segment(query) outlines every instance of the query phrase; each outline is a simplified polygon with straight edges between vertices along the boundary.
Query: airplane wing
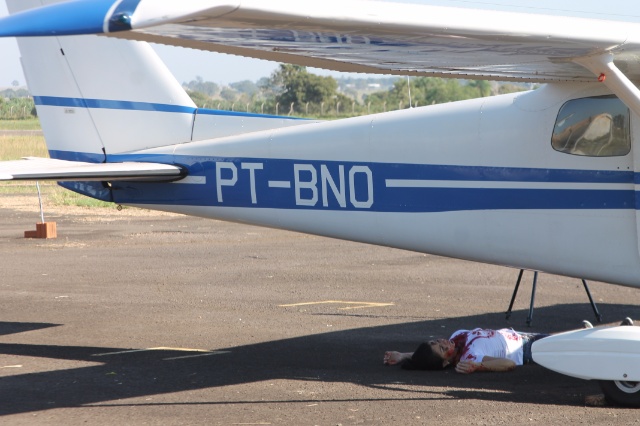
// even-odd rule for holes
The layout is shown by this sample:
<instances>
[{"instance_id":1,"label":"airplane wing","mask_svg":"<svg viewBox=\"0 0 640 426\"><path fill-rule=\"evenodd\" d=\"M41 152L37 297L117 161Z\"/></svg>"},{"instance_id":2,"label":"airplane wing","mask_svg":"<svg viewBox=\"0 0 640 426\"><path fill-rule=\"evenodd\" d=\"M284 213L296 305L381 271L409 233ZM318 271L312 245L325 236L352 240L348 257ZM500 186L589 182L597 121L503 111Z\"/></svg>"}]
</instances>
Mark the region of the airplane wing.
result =
<instances>
[{"instance_id":1,"label":"airplane wing","mask_svg":"<svg viewBox=\"0 0 640 426\"><path fill-rule=\"evenodd\" d=\"M292 2L288 0L194 0L187 2L148 0L125 1L113 0L76 0L27 11L0 20L0 36L25 36L83 34L107 34L118 37L226 53L342 71L542 82L557 81L596 81L593 72L573 59L609 54L629 79L640 79L640 65L637 60L640 49L640 25L635 23L531 14L358 0L325 0L318 2Z\"/></svg>"},{"instance_id":2,"label":"airplane wing","mask_svg":"<svg viewBox=\"0 0 640 426\"><path fill-rule=\"evenodd\" d=\"M134 162L112 163L91 163L43 158L28 157L22 160L0 162L0 181L23 180L86 181L108 181L121 180L136 181L143 180L158 181L177 180L184 176L183 172L179 167L175 166L157 163L142 163Z\"/></svg>"}]
</instances>

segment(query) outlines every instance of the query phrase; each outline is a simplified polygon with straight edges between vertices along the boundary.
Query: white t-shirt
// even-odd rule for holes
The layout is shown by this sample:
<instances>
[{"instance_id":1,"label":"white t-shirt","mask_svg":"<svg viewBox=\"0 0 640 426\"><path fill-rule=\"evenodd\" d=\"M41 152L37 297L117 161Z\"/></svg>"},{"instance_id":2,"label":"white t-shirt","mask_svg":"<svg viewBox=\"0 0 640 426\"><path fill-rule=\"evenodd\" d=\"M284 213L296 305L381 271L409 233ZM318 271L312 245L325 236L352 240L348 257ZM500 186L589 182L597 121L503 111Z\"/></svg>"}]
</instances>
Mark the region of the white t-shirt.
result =
<instances>
[{"instance_id":1,"label":"white t-shirt","mask_svg":"<svg viewBox=\"0 0 640 426\"><path fill-rule=\"evenodd\" d=\"M518 365L523 365L523 343L519 334L511 329L489 330L477 328L471 331L465 330L458 330L449 338L454 341L463 341L460 361L467 360L481 362L485 356L497 358L506 358L512 360Z\"/></svg>"}]
</instances>

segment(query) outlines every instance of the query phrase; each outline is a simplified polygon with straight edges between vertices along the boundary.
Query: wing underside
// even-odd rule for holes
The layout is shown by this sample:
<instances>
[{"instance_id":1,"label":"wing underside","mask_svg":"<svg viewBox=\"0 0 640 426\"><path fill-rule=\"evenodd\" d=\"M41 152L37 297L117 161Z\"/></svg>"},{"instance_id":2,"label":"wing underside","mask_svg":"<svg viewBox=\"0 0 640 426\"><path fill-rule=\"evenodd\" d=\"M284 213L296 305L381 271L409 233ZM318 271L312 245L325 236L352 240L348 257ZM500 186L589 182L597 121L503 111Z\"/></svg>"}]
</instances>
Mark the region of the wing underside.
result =
<instances>
[{"instance_id":1,"label":"wing underside","mask_svg":"<svg viewBox=\"0 0 640 426\"><path fill-rule=\"evenodd\" d=\"M452 77L544 82L553 81L594 81L593 73L572 61L577 58L609 53L614 55L617 64L631 80L640 78L637 57L640 52L639 24L531 14L395 3L352 1L297 2L279 1L245 1L232 11L220 16L211 16L215 8L169 23L145 26L141 18L139 28L111 35L126 38L272 60L341 71Z\"/></svg>"},{"instance_id":2,"label":"wing underside","mask_svg":"<svg viewBox=\"0 0 640 426\"><path fill-rule=\"evenodd\" d=\"M360 0L326 0L319 2L292 2L288 0L194 0L187 2L143 0L121 2L117 0L78 0L71 2L53 4L0 19L0 36L25 36L79 34L106 34L112 36L344 71L393 74L424 75L537 82L558 81L594 81L594 73L577 63L574 59L610 54L619 68L632 80L640 78L640 70L637 59L640 54L640 25L635 23L570 17Z\"/></svg>"}]
</instances>

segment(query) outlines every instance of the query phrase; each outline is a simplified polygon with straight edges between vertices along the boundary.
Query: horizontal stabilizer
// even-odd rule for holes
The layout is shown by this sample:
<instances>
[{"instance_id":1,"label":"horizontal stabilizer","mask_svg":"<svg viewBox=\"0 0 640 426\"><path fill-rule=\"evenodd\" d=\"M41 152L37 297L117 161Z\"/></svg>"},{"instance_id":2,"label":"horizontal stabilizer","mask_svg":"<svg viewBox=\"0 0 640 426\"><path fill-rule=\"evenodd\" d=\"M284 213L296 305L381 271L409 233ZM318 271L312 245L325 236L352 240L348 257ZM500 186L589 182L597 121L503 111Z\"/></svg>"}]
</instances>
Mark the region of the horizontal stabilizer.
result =
<instances>
[{"instance_id":1,"label":"horizontal stabilizer","mask_svg":"<svg viewBox=\"0 0 640 426\"><path fill-rule=\"evenodd\" d=\"M179 167L167 164L131 162L115 163L91 163L41 158L29 157L22 160L0 162L0 181L17 180L44 180L67 181L112 181L117 180L140 181L169 181L179 179L185 175L184 171Z\"/></svg>"}]
</instances>

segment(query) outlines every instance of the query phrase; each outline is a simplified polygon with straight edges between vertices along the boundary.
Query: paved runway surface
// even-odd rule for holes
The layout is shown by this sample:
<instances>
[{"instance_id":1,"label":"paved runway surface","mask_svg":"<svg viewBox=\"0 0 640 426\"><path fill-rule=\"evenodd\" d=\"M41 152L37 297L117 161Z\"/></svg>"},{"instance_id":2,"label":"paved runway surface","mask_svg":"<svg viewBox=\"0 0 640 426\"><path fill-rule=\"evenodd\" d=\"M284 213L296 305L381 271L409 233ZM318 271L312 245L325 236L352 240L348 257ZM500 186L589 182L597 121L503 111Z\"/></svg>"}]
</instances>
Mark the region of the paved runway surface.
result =
<instances>
[{"instance_id":1,"label":"paved runway surface","mask_svg":"<svg viewBox=\"0 0 640 426\"><path fill-rule=\"evenodd\" d=\"M47 218L58 222L58 240L26 240L20 237L38 221L37 201L32 212L6 207L11 195L3 195L4 204L0 212L0 424L318 425L439 424L633 424L640 416L639 410L584 407L584 395L599 392L598 384L561 376L538 366L524 366L511 373L479 373L467 376L451 372L411 372L381 365L385 349L409 351L432 336L447 336L457 329L475 327L524 329L532 278L527 274L510 322L503 317L519 271L396 250L273 230L172 215L145 215L133 211L57 209ZM578 327L583 319L595 319L579 280L540 275L532 331L554 332ZM607 323L629 316L640 318L639 290L591 282L591 290Z\"/></svg>"}]
</instances>

